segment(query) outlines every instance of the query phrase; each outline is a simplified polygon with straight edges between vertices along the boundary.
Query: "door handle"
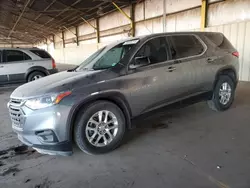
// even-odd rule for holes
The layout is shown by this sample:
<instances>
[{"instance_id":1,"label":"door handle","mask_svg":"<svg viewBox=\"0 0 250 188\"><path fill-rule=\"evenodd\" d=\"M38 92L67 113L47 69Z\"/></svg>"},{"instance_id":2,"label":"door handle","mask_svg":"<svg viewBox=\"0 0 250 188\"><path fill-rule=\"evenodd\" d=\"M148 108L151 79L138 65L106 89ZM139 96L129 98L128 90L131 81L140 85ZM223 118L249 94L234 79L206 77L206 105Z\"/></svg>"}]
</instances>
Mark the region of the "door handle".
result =
<instances>
[{"instance_id":1,"label":"door handle","mask_svg":"<svg viewBox=\"0 0 250 188\"><path fill-rule=\"evenodd\" d=\"M3 68L5 66L0 66L0 68Z\"/></svg>"},{"instance_id":2,"label":"door handle","mask_svg":"<svg viewBox=\"0 0 250 188\"><path fill-rule=\"evenodd\" d=\"M167 71L170 72L174 72L172 71L176 70L176 67L169 66L171 67L168 67Z\"/></svg>"},{"instance_id":3,"label":"door handle","mask_svg":"<svg viewBox=\"0 0 250 188\"><path fill-rule=\"evenodd\" d=\"M207 63L211 63L215 61L216 60L212 58L208 58L207 61Z\"/></svg>"}]
</instances>

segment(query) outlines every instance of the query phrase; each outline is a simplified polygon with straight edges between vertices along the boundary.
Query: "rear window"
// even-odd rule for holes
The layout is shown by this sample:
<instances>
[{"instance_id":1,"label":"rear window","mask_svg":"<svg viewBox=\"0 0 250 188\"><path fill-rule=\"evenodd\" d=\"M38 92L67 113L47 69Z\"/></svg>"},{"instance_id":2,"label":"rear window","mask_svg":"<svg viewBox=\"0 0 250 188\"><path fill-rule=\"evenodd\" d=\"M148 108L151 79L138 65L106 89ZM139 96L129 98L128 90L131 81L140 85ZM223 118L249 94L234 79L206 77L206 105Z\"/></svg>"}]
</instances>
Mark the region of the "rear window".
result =
<instances>
[{"instance_id":1,"label":"rear window","mask_svg":"<svg viewBox=\"0 0 250 188\"><path fill-rule=\"evenodd\" d=\"M233 45L230 42L223 34L219 33L208 33L207 32L206 37L218 47L225 50L234 49Z\"/></svg>"},{"instance_id":2,"label":"rear window","mask_svg":"<svg viewBox=\"0 0 250 188\"><path fill-rule=\"evenodd\" d=\"M51 58L51 57L46 51L40 50L30 50L31 52L44 59L47 58Z\"/></svg>"}]
</instances>

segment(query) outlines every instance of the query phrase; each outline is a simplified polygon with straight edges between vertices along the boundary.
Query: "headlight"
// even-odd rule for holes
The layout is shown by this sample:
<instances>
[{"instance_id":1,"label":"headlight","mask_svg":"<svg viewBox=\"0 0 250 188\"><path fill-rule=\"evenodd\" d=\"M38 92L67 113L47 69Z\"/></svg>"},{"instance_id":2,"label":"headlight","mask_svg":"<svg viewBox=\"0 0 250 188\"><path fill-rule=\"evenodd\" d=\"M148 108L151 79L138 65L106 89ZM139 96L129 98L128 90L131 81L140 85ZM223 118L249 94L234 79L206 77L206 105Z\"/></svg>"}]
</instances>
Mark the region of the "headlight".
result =
<instances>
[{"instance_id":1,"label":"headlight","mask_svg":"<svg viewBox=\"0 0 250 188\"><path fill-rule=\"evenodd\" d=\"M30 99L25 102L25 106L26 106L31 109L35 110L44 108L57 104L65 97L71 94L71 91L67 91L62 93L56 94L45 95L37 98Z\"/></svg>"}]
</instances>

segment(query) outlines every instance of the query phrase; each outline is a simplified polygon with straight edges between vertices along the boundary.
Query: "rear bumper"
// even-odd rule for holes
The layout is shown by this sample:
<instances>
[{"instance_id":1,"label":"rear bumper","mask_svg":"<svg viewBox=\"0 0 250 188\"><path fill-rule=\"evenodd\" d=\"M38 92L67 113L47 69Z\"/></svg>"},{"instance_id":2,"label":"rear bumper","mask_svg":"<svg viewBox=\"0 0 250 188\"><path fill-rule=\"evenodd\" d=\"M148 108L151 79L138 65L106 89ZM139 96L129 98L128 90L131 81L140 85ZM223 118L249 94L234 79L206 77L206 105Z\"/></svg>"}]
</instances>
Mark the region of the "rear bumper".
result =
<instances>
[{"instance_id":1,"label":"rear bumper","mask_svg":"<svg viewBox=\"0 0 250 188\"><path fill-rule=\"evenodd\" d=\"M54 69L52 69L48 70L49 74L53 74L58 73L58 69L56 68Z\"/></svg>"}]
</instances>

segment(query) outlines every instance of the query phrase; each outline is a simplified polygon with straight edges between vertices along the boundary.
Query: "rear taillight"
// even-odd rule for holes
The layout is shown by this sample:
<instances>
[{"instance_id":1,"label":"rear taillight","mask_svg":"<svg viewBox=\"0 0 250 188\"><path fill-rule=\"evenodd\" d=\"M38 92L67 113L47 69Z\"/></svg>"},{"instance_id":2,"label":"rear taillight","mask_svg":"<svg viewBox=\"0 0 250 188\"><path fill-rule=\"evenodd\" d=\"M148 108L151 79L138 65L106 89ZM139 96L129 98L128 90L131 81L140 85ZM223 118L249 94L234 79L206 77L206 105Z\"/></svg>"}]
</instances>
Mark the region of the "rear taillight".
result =
<instances>
[{"instance_id":1,"label":"rear taillight","mask_svg":"<svg viewBox=\"0 0 250 188\"><path fill-rule=\"evenodd\" d=\"M54 59L52 57L52 68L55 69L56 68L56 64Z\"/></svg>"},{"instance_id":2,"label":"rear taillight","mask_svg":"<svg viewBox=\"0 0 250 188\"><path fill-rule=\"evenodd\" d=\"M238 58L239 56L239 52L235 51L237 52L233 52L232 55Z\"/></svg>"}]
</instances>

